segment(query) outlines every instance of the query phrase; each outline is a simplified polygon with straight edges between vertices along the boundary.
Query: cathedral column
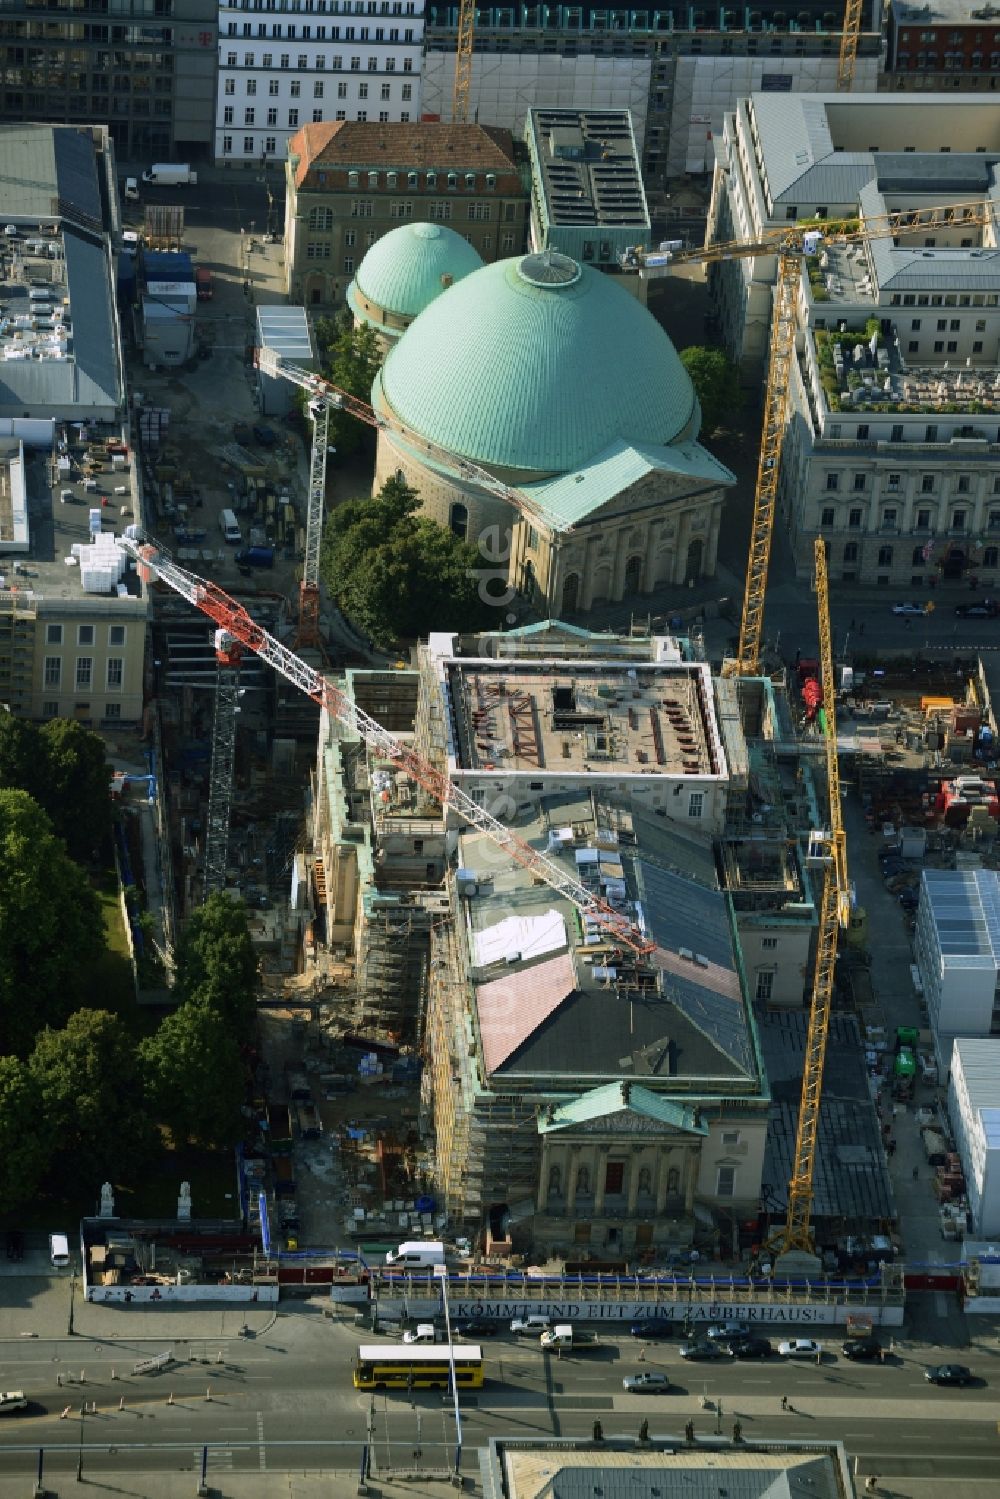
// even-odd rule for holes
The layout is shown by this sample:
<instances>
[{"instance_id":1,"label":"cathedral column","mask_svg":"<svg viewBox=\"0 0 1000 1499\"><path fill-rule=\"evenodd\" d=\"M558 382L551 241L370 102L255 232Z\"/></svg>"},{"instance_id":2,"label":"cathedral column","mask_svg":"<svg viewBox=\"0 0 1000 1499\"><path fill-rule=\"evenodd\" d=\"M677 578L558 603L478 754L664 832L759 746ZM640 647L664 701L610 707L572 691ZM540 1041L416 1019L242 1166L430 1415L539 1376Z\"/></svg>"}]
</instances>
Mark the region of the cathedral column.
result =
<instances>
[{"instance_id":1,"label":"cathedral column","mask_svg":"<svg viewBox=\"0 0 1000 1499\"><path fill-rule=\"evenodd\" d=\"M666 1208L670 1163L669 1152L660 1152L658 1158L658 1167L656 1187L655 1210L658 1215L664 1214Z\"/></svg>"}]
</instances>

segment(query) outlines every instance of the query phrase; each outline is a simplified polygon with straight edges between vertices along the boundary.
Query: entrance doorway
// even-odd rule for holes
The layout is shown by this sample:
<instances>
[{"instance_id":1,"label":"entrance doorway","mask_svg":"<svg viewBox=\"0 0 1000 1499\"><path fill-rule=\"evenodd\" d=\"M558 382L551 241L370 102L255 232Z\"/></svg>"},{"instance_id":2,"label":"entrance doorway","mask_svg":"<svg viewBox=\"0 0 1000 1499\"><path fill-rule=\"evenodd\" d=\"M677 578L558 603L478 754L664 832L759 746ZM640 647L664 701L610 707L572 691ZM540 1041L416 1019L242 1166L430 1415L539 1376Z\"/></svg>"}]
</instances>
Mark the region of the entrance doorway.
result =
<instances>
[{"instance_id":1,"label":"entrance doorway","mask_svg":"<svg viewBox=\"0 0 1000 1499\"><path fill-rule=\"evenodd\" d=\"M688 548L685 577L685 581L697 581L702 575L704 543L699 537L691 541Z\"/></svg>"},{"instance_id":2,"label":"entrance doorway","mask_svg":"<svg viewBox=\"0 0 1000 1499\"><path fill-rule=\"evenodd\" d=\"M561 616L565 617L576 612L578 608L580 578L579 574L571 573L565 579L562 590L561 609Z\"/></svg>"},{"instance_id":3,"label":"entrance doorway","mask_svg":"<svg viewBox=\"0 0 1000 1499\"><path fill-rule=\"evenodd\" d=\"M625 598L629 597L640 592L643 568L643 558L639 556L632 556L627 561L625 571L624 580Z\"/></svg>"}]
</instances>

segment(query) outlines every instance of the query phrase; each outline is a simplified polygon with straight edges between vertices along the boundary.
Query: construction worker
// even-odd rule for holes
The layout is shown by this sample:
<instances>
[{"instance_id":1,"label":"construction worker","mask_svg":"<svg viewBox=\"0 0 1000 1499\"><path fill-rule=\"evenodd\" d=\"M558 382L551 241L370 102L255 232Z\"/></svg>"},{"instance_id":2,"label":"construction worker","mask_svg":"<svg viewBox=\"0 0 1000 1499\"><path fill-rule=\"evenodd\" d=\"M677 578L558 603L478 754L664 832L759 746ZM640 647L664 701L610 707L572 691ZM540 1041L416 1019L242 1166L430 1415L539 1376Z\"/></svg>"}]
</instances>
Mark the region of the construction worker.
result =
<instances>
[{"instance_id":1,"label":"construction worker","mask_svg":"<svg viewBox=\"0 0 1000 1499\"><path fill-rule=\"evenodd\" d=\"M733 1440L736 1444L741 1441L743 1432L742 1423L738 1420L734 1422L733 1429Z\"/></svg>"},{"instance_id":2,"label":"construction worker","mask_svg":"<svg viewBox=\"0 0 1000 1499\"><path fill-rule=\"evenodd\" d=\"M695 1435L695 1430L693 1421L689 1419L685 1426L685 1439L690 1444L694 1443Z\"/></svg>"},{"instance_id":3,"label":"construction worker","mask_svg":"<svg viewBox=\"0 0 1000 1499\"><path fill-rule=\"evenodd\" d=\"M781 1398L781 1410L784 1412L790 1409L788 1398L785 1394Z\"/></svg>"}]
</instances>

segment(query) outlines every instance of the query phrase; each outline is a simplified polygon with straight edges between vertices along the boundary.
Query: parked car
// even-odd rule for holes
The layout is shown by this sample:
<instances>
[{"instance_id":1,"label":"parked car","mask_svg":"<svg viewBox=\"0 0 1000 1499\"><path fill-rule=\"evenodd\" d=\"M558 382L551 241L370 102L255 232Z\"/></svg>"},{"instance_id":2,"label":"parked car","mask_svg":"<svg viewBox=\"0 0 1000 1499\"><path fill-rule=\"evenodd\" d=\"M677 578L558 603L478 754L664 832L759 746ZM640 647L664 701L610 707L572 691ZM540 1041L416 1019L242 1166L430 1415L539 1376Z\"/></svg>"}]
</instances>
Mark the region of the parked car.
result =
<instances>
[{"instance_id":1,"label":"parked car","mask_svg":"<svg viewBox=\"0 0 1000 1499\"><path fill-rule=\"evenodd\" d=\"M7 1232L6 1239L6 1253L8 1260L19 1262L23 1259L24 1247L24 1236L22 1232L16 1229L12 1229Z\"/></svg>"},{"instance_id":2,"label":"parked car","mask_svg":"<svg viewBox=\"0 0 1000 1499\"><path fill-rule=\"evenodd\" d=\"M806 1338L797 1338L780 1342L778 1348L778 1355L784 1358L799 1359L815 1359L822 1355L822 1345L814 1340Z\"/></svg>"},{"instance_id":3,"label":"parked car","mask_svg":"<svg viewBox=\"0 0 1000 1499\"><path fill-rule=\"evenodd\" d=\"M631 1393L660 1394L668 1393L670 1389L670 1382L668 1376L662 1373L652 1371L624 1377L622 1382L624 1391Z\"/></svg>"},{"instance_id":4,"label":"parked car","mask_svg":"<svg viewBox=\"0 0 1000 1499\"><path fill-rule=\"evenodd\" d=\"M869 1336L845 1340L840 1351L849 1361L880 1361L884 1359L885 1349L876 1337Z\"/></svg>"},{"instance_id":5,"label":"parked car","mask_svg":"<svg viewBox=\"0 0 1000 1499\"><path fill-rule=\"evenodd\" d=\"M924 1377L926 1381L939 1385L953 1385L964 1386L969 1383L972 1378L971 1370L965 1365L948 1363L926 1368Z\"/></svg>"},{"instance_id":6,"label":"parked car","mask_svg":"<svg viewBox=\"0 0 1000 1499\"><path fill-rule=\"evenodd\" d=\"M499 1322L486 1318L473 1318L457 1324L454 1330L461 1337L470 1339L497 1336L500 1330Z\"/></svg>"},{"instance_id":7,"label":"parked car","mask_svg":"<svg viewBox=\"0 0 1000 1499\"><path fill-rule=\"evenodd\" d=\"M705 1335L708 1341L720 1341L724 1342L736 1338L745 1338L751 1335L752 1329L748 1323L734 1321L721 1324L714 1324L709 1326Z\"/></svg>"},{"instance_id":8,"label":"parked car","mask_svg":"<svg viewBox=\"0 0 1000 1499\"><path fill-rule=\"evenodd\" d=\"M992 600L985 600L973 604L956 606L954 612L957 618L994 618L997 614L997 606Z\"/></svg>"},{"instance_id":9,"label":"parked car","mask_svg":"<svg viewBox=\"0 0 1000 1499\"><path fill-rule=\"evenodd\" d=\"M674 1324L669 1318L661 1317L651 1317L632 1322L630 1326L631 1337L650 1339L672 1338L674 1331Z\"/></svg>"},{"instance_id":10,"label":"parked car","mask_svg":"<svg viewBox=\"0 0 1000 1499\"><path fill-rule=\"evenodd\" d=\"M510 1332L516 1335L538 1336L552 1326L552 1319L546 1314L531 1314L524 1317L517 1317L511 1320L510 1327Z\"/></svg>"},{"instance_id":11,"label":"parked car","mask_svg":"<svg viewBox=\"0 0 1000 1499\"><path fill-rule=\"evenodd\" d=\"M722 1359L728 1357L729 1353L725 1344L719 1341L713 1342L698 1340L680 1344L679 1353L681 1358L693 1360L709 1360Z\"/></svg>"},{"instance_id":12,"label":"parked car","mask_svg":"<svg viewBox=\"0 0 1000 1499\"><path fill-rule=\"evenodd\" d=\"M899 616L913 617L926 615L927 611L926 606L912 601L905 601L892 605L892 614Z\"/></svg>"},{"instance_id":13,"label":"parked car","mask_svg":"<svg viewBox=\"0 0 1000 1499\"><path fill-rule=\"evenodd\" d=\"M7 1413L27 1408L28 1402L23 1391L16 1390L14 1391L0 1392L0 1413Z\"/></svg>"},{"instance_id":14,"label":"parked car","mask_svg":"<svg viewBox=\"0 0 1000 1499\"><path fill-rule=\"evenodd\" d=\"M731 1341L728 1348L733 1357L740 1360L770 1357L773 1352L772 1344L767 1338L756 1336Z\"/></svg>"}]
</instances>

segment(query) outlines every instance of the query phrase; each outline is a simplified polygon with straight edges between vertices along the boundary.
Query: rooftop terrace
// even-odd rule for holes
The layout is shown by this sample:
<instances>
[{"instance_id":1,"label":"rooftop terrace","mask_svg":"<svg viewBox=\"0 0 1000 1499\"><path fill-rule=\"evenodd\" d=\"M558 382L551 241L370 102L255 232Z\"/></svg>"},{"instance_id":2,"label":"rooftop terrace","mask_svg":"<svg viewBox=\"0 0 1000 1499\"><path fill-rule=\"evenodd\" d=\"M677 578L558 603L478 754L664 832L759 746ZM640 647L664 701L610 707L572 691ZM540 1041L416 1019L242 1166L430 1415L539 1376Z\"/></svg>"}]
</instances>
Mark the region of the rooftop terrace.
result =
<instances>
[{"instance_id":1,"label":"rooftop terrace","mask_svg":"<svg viewBox=\"0 0 1000 1499\"><path fill-rule=\"evenodd\" d=\"M619 110L591 111L540 109L531 111L529 118L549 223L552 227L585 225L649 227L649 219L628 111Z\"/></svg>"}]
</instances>

